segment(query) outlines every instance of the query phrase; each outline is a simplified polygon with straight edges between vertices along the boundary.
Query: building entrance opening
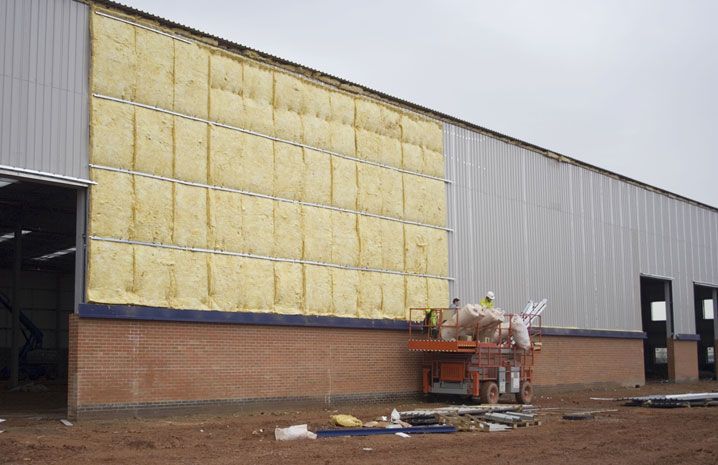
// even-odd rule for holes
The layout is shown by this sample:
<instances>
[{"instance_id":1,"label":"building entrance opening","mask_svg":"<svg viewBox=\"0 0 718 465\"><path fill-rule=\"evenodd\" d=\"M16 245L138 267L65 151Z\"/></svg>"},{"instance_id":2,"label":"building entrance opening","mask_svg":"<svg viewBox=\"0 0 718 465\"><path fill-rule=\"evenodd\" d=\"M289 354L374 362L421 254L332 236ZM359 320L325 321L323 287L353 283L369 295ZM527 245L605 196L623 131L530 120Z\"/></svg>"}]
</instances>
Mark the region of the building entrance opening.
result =
<instances>
[{"instance_id":1,"label":"building entrance opening","mask_svg":"<svg viewBox=\"0 0 718 465\"><path fill-rule=\"evenodd\" d=\"M76 221L78 190L16 179L0 177L0 401L4 414L26 411L66 412L68 368L68 316L73 312L75 297Z\"/></svg>"},{"instance_id":2,"label":"building entrance opening","mask_svg":"<svg viewBox=\"0 0 718 465\"><path fill-rule=\"evenodd\" d=\"M698 357L699 375L701 379L715 379L716 375L715 355L716 343L716 309L718 301L718 288L706 287L708 286L694 285L696 333L700 338L698 345Z\"/></svg>"},{"instance_id":3,"label":"building entrance opening","mask_svg":"<svg viewBox=\"0 0 718 465\"><path fill-rule=\"evenodd\" d=\"M669 351L667 345L668 340L672 331L672 316L673 318L671 291L671 282L667 280L646 277L642 276L640 280L641 293L642 327L647 336L644 342L644 365L646 381L668 379L668 373Z\"/></svg>"}]
</instances>

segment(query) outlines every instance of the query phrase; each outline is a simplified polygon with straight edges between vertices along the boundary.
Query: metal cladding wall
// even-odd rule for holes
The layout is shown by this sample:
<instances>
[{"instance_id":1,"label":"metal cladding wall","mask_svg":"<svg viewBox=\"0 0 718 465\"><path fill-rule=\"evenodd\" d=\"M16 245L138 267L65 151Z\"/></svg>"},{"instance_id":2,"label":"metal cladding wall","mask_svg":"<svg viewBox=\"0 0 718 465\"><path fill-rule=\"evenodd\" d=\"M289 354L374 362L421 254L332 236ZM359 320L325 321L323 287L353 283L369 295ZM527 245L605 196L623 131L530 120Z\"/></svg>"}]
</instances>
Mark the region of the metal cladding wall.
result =
<instances>
[{"instance_id":1,"label":"metal cladding wall","mask_svg":"<svg viewBox=\"0 0 718 465\"><path fill-rule=\"evenodd\" d=\"M14 172L39 172L52 175L86 179L88 175L88 14L89 9L86 5L70 0L2 0L0 7L0 170Z\"/></svg>"},{"instance_id":2,"label":"metal cladding wall","mask_svg":"<svg viewBox=\"0 0 718 465\"><path fill-rule=\"evenodd\" d=\"M573 164L562 162L479 133L446 124L444 139L448 178L453 182L448 189L448 225L455 230L450 236L450 275L454 277L451 292L465 303L476 302L490 289L497 293L497 305L507 311L520 311L529 299L549 298L549 308L544 314L544 325L571 328L641 331L640 274L665 276L673 279L675 333L694 333L693 282L718 284L718 213Z\"/></svg>"}]
</instances>

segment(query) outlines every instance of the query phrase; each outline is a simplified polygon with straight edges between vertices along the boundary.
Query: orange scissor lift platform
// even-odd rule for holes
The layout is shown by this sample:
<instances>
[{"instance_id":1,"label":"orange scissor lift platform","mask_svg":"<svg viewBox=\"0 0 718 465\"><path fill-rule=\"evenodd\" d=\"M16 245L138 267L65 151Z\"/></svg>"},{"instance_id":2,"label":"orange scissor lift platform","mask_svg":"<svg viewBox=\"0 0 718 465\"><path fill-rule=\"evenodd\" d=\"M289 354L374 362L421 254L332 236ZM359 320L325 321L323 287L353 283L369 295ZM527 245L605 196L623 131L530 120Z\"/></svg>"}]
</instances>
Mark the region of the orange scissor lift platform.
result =
<instances>
[{"instance_id":1,"label":"orange scissor lift platform","mask_svg":"<svg viewBox=\"0 0 718 465\"><path fill-rule=\"evenodd\" d=\"M411 308L409 320L409 350L423 353L422 376L422 389L425 394L442 394L463 396L482 403L493 404L497 403L501 394L514 394L518 403L531 403L533 396L533 368L536 355L541 349L541 315L517 314L527 326L530 342L529 348L525 350L517 347L513 340L512 314L504 314L508 324L498 325L497 337L476 340L482 329L479 325L472 329L461 328L461 337L445 340L440 336L448 330L459 335L459 329L455 323L449 322L455 309L441 308ZM425 317L429 311L437 312L436 325L432 325Z\"/></svg>"}]
</instances>

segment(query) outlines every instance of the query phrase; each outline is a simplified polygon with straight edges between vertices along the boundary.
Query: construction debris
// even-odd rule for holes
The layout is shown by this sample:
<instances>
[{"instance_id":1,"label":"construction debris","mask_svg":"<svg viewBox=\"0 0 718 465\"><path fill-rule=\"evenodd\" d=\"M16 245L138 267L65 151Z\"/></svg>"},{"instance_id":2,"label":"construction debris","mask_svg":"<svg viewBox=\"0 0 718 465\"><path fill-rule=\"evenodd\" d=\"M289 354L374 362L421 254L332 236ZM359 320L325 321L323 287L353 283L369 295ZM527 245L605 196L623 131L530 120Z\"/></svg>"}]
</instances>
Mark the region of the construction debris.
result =
<instances>
[{"instance_id":1,"label":"construction debris","mask_svg":"<svg viewBox=\"0 0 718 465\"><path fill-rule=\"evenodd\" d=\"M394 434L403 438L409 438L412 437L408 434L402 432L398 432Z\"/></svg>"},{"instance_id":2,"label":"construction debris","mask_svg":"<svg viewBox=\"0 0 718 465\"><path fill-rule=\"evenodd\" d=\"M660 408L674 408L685 407L708 406L718 406L718 393L713 392L709 393L691 393L664 395L655 395L632 397L604 398L595 397L590 400L616 401L625 401L627 406L638 406Z\"/></svg>"},{"instance_id":3,"label":"construction debris","mask_svg":"<svg viewBox=\"0 0 718 465\"><path fill-rule=\"evenodd\" d=\"M456 427L444 425L434 425L430 426L415 426L408 428L391 429L383 428L359 428L351 429L347 428L337 429L330 429L318 430L316 434L318 438L327 437L356 436L382 435L399 433L414 434L425 434L448 433L453 433L457 431Z\"/></svg>"},{"instance_id":4,"label":"construction debris","mask_svg":"<svg viewBox=\"0 0 718 465\"><path fill-rule=\"evenodd\" d=\"M60 422L64 425L69 427L74 425L73 424L73 423L65 419L61 419Z\"/></svg>"},{"instance_id":5,"label":"construction debris","mask_svg":"<svg viewBox=\"0 0 718 465\"><path fill-rule=\"evenodd\" d=\"M363 422L357 418L351 415L341 414L331 416L332 423L337 426L348 427L361 427L363 424Z\"/></svg>"},{"instance_id":6,"label":"construction debris","mask_svg":"<svg viewBox=\"0 0 718 465\"><path fill-rule=\"evenodd\" d=\"M302 439L316 439L318 435L308 430L308 425L304 424L296 425L285 428L275 428L275 439L279 441L293 440Z\"/></svg>"}]
</instances>

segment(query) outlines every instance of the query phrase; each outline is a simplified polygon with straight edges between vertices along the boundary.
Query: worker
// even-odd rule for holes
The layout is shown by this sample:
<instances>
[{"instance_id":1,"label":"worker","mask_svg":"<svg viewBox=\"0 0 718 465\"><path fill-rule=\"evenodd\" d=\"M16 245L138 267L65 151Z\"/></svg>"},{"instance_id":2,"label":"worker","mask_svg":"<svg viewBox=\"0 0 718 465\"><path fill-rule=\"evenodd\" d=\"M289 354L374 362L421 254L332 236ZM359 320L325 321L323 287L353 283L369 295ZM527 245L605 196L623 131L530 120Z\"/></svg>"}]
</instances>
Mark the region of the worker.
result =
<instances>
[{"instance_id":1,"label":"worker","mask_svg":"<svg viewBox=\"0 0 718 465\"><path fill-rule=\"evenodd\" d=\"M458 298L454 298L450 307L451 309L456 310L460 308L460 299Z\"/></svg>"},{"instance_id":2,"label":"worker","mask_svg":"<svg viewBox=\"0 0 718 465\"><path fill-rule=\"evenodd\" d=\"M425 312L424 325L427 329L429 334L434 338L437 336L438 332L437 324L438 318L438 312L434 309L426 309Z\"/></svg>"},{"instance_id":3,"label":"worker","mask_svg":"<svg viewBox=\"0 0 718 465\"><path fill-rule=\"evenodd\" d=\"M492 291L488 291L485 297L480 300L480 306L486 308L493 308L494 306L495 295Z\"/></svg>"}]
</instances>

